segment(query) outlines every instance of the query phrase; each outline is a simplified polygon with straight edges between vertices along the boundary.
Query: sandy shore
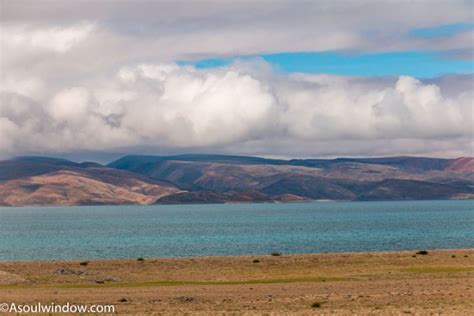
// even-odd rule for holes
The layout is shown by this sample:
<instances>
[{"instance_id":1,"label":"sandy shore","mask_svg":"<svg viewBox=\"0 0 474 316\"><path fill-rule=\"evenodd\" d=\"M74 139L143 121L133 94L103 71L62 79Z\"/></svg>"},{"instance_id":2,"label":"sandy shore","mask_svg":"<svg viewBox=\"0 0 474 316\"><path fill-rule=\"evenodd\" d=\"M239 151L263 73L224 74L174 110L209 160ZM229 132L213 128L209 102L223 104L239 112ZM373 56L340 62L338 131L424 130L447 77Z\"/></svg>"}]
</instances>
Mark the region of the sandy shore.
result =
<instances>
[{"instance_id":1,"label":"sandy shore","mask_svg":"<svg viewBox=\"0 0 474 316\"><path fill-rule=\"evenodd\" d=\"M273 314L348 314L438 314L466 315L474 313L474 249L429 251L427 255L416 255L414 251L383 253L354 253L266 256L181 258L162 259L92 260L86 263L79 261L40 261L0 262L0 297L3 302L21 304L51 303L60 304L111 304L116 306L116 312L120 314Z\"/></svg>"}]
</instances>

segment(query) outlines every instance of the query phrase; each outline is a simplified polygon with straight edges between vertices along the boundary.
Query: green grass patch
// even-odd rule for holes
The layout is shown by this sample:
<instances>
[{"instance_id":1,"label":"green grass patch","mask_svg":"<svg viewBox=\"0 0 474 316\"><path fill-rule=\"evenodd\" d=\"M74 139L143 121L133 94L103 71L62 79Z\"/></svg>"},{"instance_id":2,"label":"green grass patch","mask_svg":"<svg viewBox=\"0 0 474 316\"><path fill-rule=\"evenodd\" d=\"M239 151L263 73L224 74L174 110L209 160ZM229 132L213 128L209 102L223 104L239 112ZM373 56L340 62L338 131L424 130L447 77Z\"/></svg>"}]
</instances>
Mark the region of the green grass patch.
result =
<instances>
[{"instance_id":1,"label":"green grass patch","mask_svg":"<svg viewBox=\"0 0 474 316\"><path fill-rule=\"evenodd\" d=\"M89 288L112 287L138 287L161 286L172 286L195 285L242 285L265 284L290 283L313 282L339 281L344 279L342 278L288 278L286 279L260 279L248 280L226 281L191 281L183 280L181 281L177 280L167 281L169 280L156 281L134 282L107 282L103 284L69 284L57 285L54 287L71 288Z\"/></svg>"},{"instance_id":2,"label":"green grass patch","mask_svg":"<svg viewBox=\"0 0 474 316\"><path fill-rule=\"evenodd\" d=\"M51 288L92 288L115 287L144 287L167 286L201 285L248 285L288 283L320 282L335 281L340 281L347 280L346 278L326 277L319 277L317 278L294 278L272 279L255 279L247 280L225 281L201 281L179 280L140 281L136 282L106 282L102 284L90 283L77 283L43 284L30 284L6 285L0 286L0 288Z\"/></svg>"}]
</instances>

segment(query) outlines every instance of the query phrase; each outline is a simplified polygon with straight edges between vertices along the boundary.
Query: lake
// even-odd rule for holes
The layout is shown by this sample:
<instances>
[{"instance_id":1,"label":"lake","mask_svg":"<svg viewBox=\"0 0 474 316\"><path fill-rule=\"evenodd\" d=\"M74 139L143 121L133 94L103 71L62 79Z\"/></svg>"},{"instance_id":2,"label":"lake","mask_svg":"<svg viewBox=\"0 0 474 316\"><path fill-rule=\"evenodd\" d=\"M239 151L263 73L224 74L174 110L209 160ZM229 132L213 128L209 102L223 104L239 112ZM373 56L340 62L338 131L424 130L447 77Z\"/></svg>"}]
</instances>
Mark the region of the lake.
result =
<instances>
[{"instance_id":1,"label":"lake","mask_svg":"<svg viewBox=\"0 0 474 316\"><path fill-rule=\"evenodd\" d=\"M285 253L351 252L459 248L470 248L474 246L474 201L397 201L393 202L327 202L271 204L165 205L141 206L104 206L0 208L0 260L41 259L115 258L265 254L275 251Z\"/></svg>"}]
</instances>

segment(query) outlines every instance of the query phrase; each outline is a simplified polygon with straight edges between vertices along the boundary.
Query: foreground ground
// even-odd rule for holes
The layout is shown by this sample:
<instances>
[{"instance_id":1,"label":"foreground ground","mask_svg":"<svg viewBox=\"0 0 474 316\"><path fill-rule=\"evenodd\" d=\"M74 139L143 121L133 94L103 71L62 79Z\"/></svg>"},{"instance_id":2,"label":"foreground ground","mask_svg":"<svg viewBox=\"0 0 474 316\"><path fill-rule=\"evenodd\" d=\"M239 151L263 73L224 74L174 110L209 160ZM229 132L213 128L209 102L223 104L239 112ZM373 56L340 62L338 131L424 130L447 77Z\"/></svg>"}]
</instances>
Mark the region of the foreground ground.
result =
<instances>
[{"instance_id":1,"label":"foreground ground","mask_svg":"<svg viewBox=\"0 0 474 316\"><path fill-rule=\"evenodd\" d=\"M49 303L64 304L114 304L118 314L179 314L183 313L204 314L384 314L441 314L466 315L474 313L474 249L430 251L425 255L417 254L413 251L388 253L354 253L299 255L185 258L177 259L112 260L70 261L44 261L0 262L0 302L23 304Z\"/></svg>"}]
</instances>

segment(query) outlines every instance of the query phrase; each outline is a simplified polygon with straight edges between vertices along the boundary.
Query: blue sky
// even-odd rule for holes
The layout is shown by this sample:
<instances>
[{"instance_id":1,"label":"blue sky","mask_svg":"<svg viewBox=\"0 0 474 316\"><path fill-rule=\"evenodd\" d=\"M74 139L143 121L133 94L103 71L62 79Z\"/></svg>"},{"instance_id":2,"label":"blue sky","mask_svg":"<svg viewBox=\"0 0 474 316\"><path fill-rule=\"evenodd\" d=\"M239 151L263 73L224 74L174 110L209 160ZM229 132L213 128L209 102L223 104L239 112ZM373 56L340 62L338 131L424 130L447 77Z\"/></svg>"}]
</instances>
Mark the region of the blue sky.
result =
<instances>
[{"instance_id":1,"label":"blue sky","mask_svg":"<svg viewBox=\"0 0 474 316\"><path fill-rule=\"evenodd\" d=\"M237 60L248 60L260 58L271 64L277 69L283 72L320 73L353 76L390 76L407 75L419 78L431 78L447 74L468 74L474 72L474 64L473 60L452 59L445 55L428 51L402 51L400 52L390 52L363 54L353 54L334 52L291 52L245 56L238 56L230 58L217 58L194 61L181 61L180 64L193 65L198 68L215 68L228 65Z\"/></svg>"},{"instance_id":2,"label":"blue sky","mask_svg":"<svg viewBox=\"0 0 474 316\"><path fill-rule=\"evenodd\" d=\"M337 51L307 52L279 52L256 55L243 55L224 58L214 58L190 61L179 61L178 63L184 65L192 65L201 69L222 67L230 64L237 60L244 60L261 59L273 65L277 70L288 73L319 73L350 76L392 76L407 75L419 78L432 78L448 74L469 74L474 72L474 59L461 59L450 57L450 51L422 50L413 50L405 51L399 51L356 53ZM414 28L404 34L404 37L422 40L432 41L448 39L462 33L474 30L474 23L451 23L419 28Z\"/></svg>"}]
</instances>

